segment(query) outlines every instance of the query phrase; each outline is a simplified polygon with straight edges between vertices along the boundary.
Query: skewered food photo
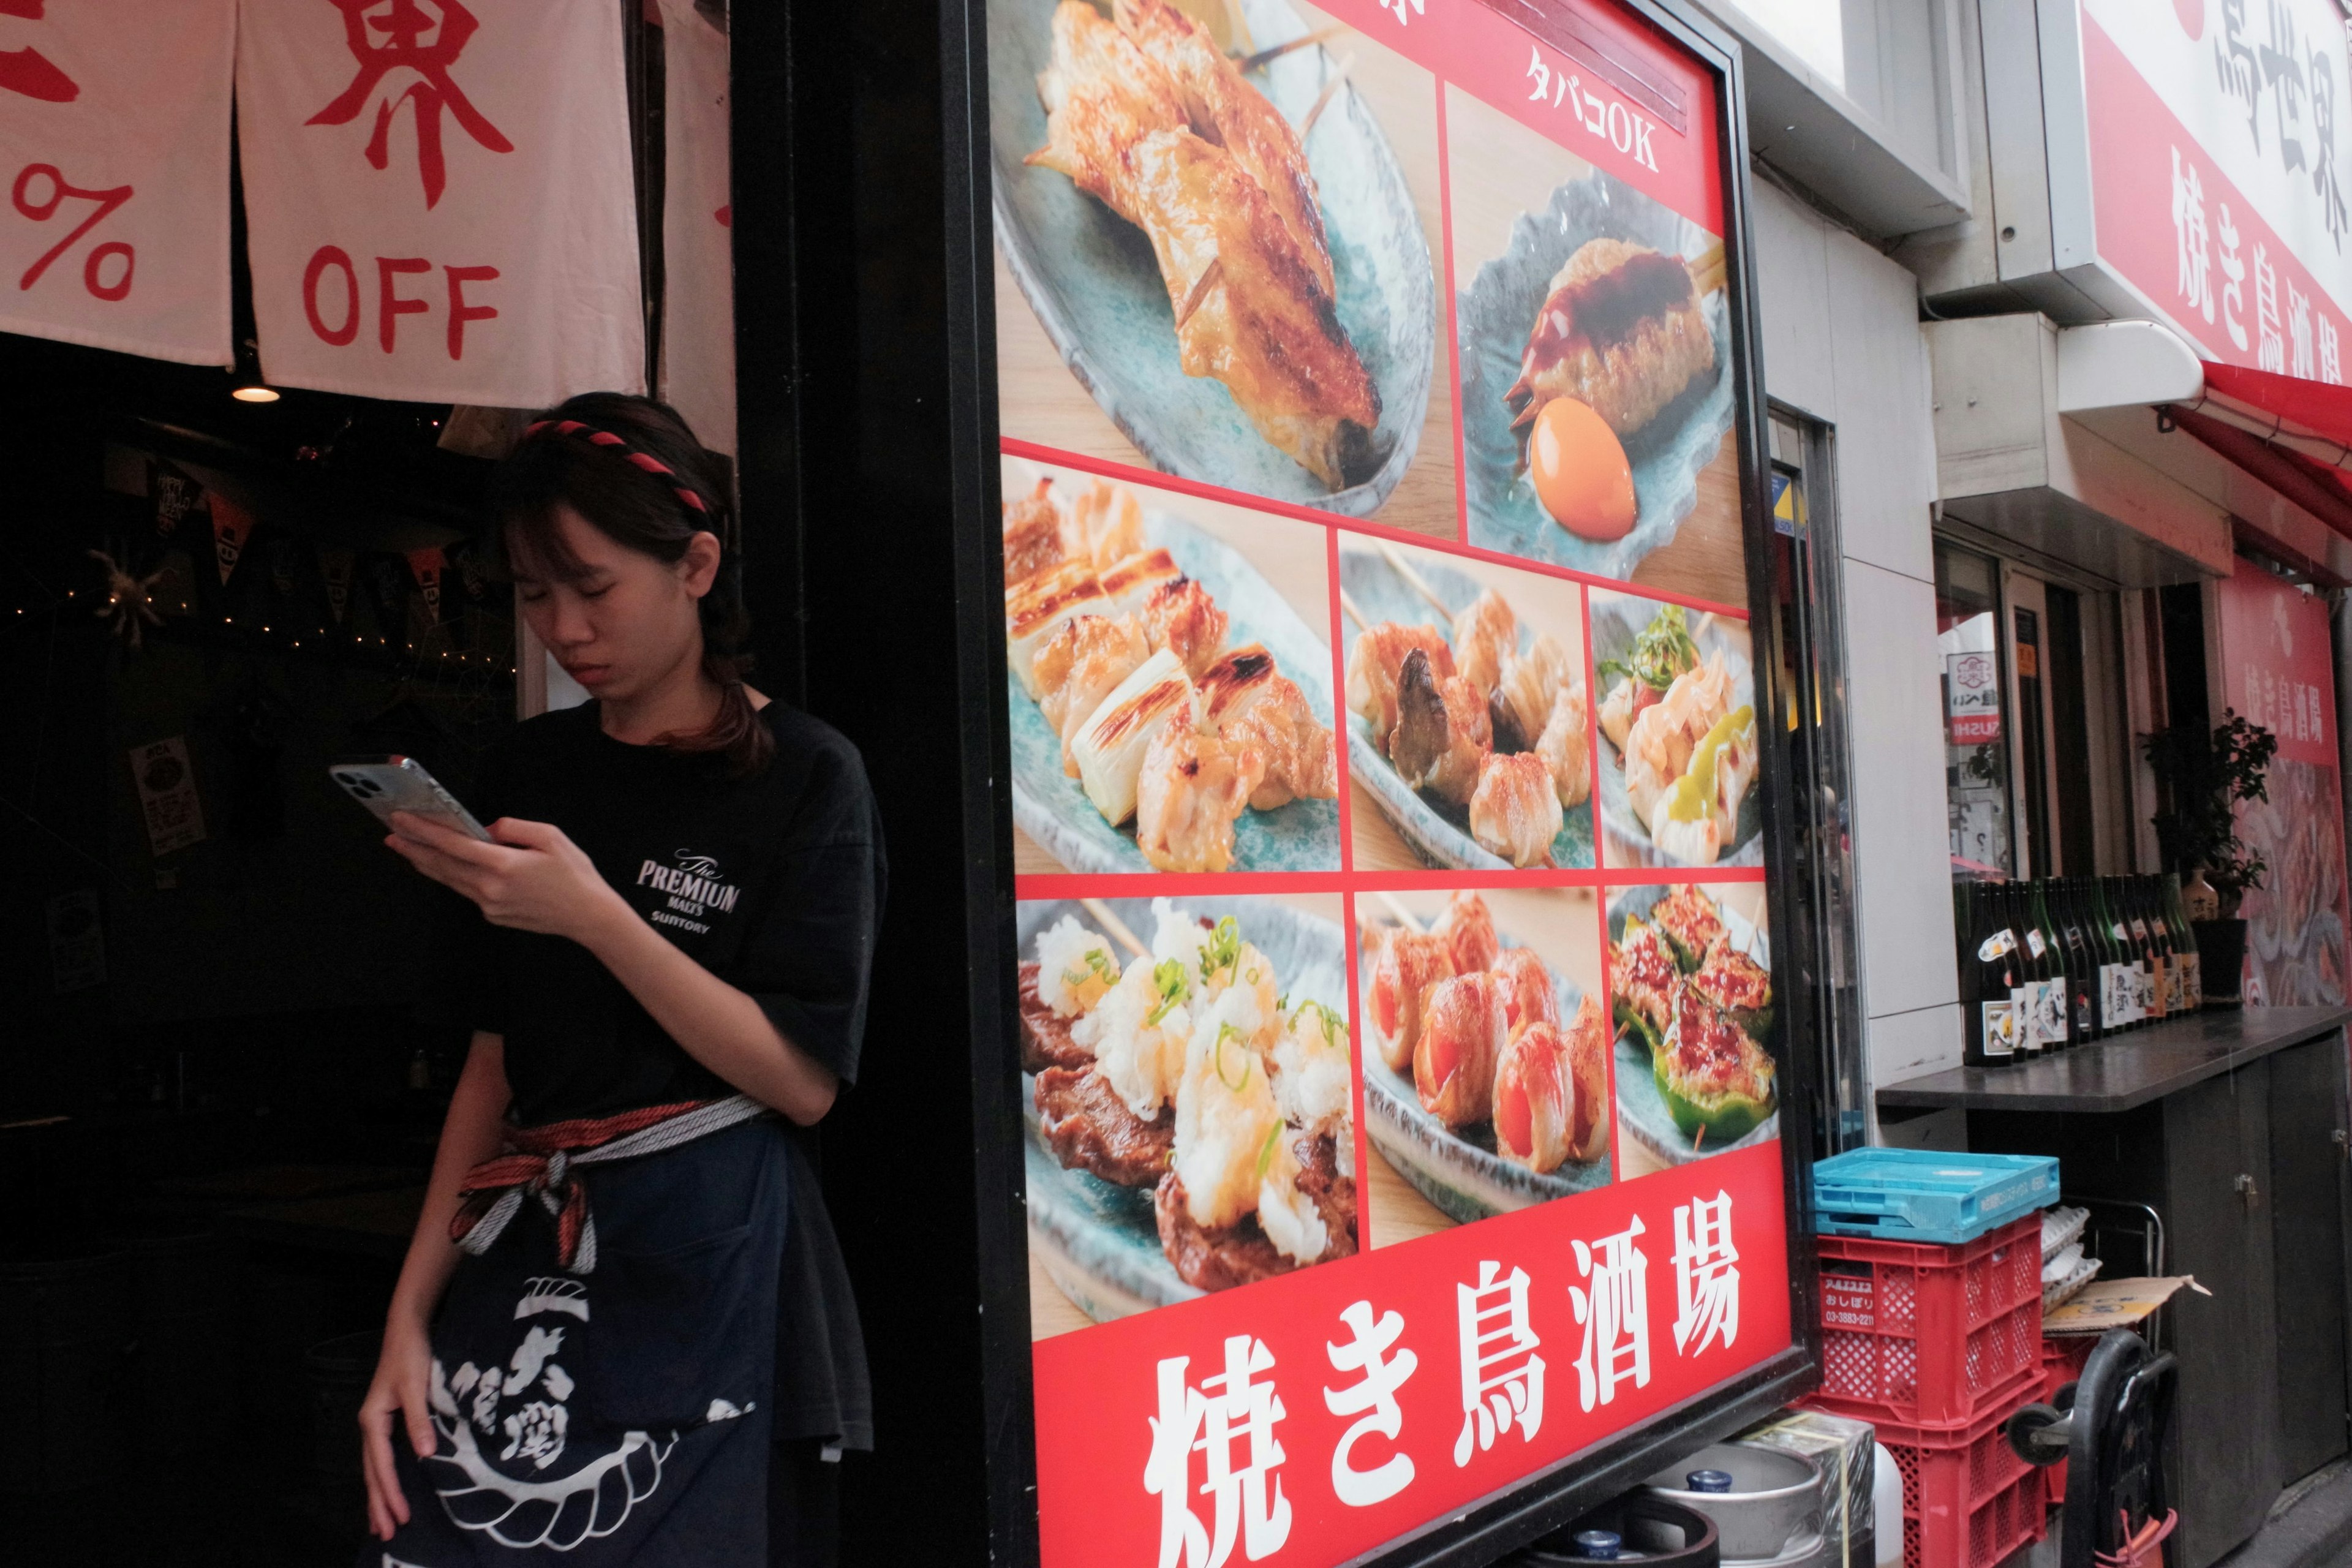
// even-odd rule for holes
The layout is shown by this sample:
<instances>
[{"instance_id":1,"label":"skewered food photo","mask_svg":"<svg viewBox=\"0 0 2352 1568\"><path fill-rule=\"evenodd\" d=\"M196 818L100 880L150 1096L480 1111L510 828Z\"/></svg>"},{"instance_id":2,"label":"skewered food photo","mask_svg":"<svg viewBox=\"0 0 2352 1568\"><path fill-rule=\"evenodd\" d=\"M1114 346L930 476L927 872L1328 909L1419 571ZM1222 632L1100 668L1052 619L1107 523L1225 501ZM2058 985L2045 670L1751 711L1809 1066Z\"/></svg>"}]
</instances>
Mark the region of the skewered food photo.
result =
<instances>
[{"instance_id":1,"label":"skewered food photo","mask_svg":"<svg viewBox=\"0 0 2352 1568\"><path fill-rule=\"evenodd\" d=\"M1379 42L1291 0L1018 0L988 7L1000 382L1009 436L1271 499L1454 535L1455 516L1450 388L1437 385L1439 203L1434 78Z\"/></svg>"},{"instance_id":2,"label":"skewered food photo","mask_svg":"<svg viewBox=\"0 0 2352 1568\"><path fill-rule=\"evenodd\" d=\"M1598 590L1591 595L1592 646L1599 700L1601 810L1605 842L1604 864L1613 867L1758 866L1762 863L1759 732L1755 707L1749 631L1744 624L1715 613Z\"/></svg>"},{"instance_id":3,"label":"skewered food photo","mask_svg":"<svg viewBox=\"0 0 2352 1568\"><path fill-rule=\"evenodd\" d=\"M1625 1136L1620 1162L1627 1177L1745 1146L1778 1136L1778 1075L1772 1053L1774 1012L1762 882L1717 883L1612 889L1609 905L1609 969L1619 1126Z\"/></svg>"},{"instance_id":4,"label":"skewered food photo","mask_svg":"<svg viewBox=\"0 0 2352 1568\"><path fill-rule=\"evenodd\" d=\"M1360 868L1589 868L1594 860L1592 719L1585 663L1581 589L1570 582L1383 542L1348 539L1340 546L1340 570L1355 860Z\"/></svg>"},{"instance_id":5,"label":"skewered food photo","mask_svg":"<svg viewBox=\"0 0 2352 1568\"><path fill-rule=\"evenodd\" d=\"M1365 892L1355 895L1358 961L1374 1247L1594 1188L1610 1182L1613 1121L1610 1068L1612 1030L1600 982L1598 908L1590 889Z\"/></svg>"},{"instance_id":6,"label":"skewered food photo","mask_svg":"<svg viewBox=\"0 0 2352 1568\"><path fill-rule=\"evenodd\" d=\"M1721 237L1644 192L1593 166L1460 89L1449 87L1452 188L1468 542L1485 548L1728 603L1745 603L1735 444L1727 441L1732 413L1729 324Z\"/></svg>"},{"instance_id":7,"label":"skewered food photo","mask_svg":"<svg viewBox=\"0 0 2352 1568\"><path fill-rule=\"evenodd\" d=\"M1020 904L1018 991L1032 1268L1033 1336L1039 1338L1349 1256L1359 1249L1356 1081L1338 895L1304 895L1287 899L1053 900Z\"/></svg>"},{"instance_id":8,"label":"skewered food photo","mask_svg":"<svg viewBox=\"0 0 2352 1568\"><path fill-rule=\"evenodd\" d=\"M1017 863L1024 872L1330 870L1340 865L1330 678L1325 534L1316 527L1006 458L1003 468L1005 612Z\"/></svg>"}]
</instances>

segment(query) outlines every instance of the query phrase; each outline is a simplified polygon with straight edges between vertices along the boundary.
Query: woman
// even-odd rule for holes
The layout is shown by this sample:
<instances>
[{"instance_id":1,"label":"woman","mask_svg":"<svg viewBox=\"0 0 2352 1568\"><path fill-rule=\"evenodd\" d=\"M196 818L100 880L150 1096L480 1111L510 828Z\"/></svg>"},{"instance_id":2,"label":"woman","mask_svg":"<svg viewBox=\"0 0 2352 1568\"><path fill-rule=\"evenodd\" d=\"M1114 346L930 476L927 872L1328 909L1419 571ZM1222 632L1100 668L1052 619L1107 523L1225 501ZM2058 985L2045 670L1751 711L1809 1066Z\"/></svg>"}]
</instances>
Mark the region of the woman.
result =
<instances>
[{"instance_id":1,"label":"woman","mask_svg":"<svg viewBox=\"0 0 2352 1568\"><path fill-rule=\"evenodd\" d=\"M884 872L877 820L856 752L835 731L744 685L738 566L720 542L726 491L711 458L665 405L602 393L572 399L531 427L495 477L493 510L524 620L594 701L527 721L486 761L475 805L492 843L402 815L386 843L419 870L472 902L454 927L455 1006L473 1033L360 1420L373 1547L365 1563L751 1564L790 1561L806 1471L771 1458L771 1437L866 1447L862 1349L823 1203L791 1131L815 1125L856 1072Z\"/></svg>"}]
</instances>

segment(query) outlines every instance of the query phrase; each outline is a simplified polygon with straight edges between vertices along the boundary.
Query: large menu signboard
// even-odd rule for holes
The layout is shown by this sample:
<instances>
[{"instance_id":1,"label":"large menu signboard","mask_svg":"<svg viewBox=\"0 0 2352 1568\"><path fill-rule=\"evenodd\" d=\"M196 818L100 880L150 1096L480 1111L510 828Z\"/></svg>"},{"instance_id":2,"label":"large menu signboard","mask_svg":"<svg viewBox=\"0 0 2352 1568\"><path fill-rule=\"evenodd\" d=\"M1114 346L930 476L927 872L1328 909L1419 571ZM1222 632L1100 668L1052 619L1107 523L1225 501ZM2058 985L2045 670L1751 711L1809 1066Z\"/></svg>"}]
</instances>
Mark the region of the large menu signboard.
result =
<instances>
[{"instance_id":1,"label":"large menu signboard","mask_svg":"<svg viewBox=\"0 0 2352 1568\"><path fill-rule=\"evenodd\" d=\"M1607 1L986 0L986 159L992 194L994 364L1038 1541L1045 1564L1334 1564L1439 1534L1469 1510L1586 1464L1627 1433L1794 1367L1789 1186L1804 1134L1797 1018L1774 963L1772 674L1751 630L1750 551L1758 546L1756 401L1728 151L1727 63L1664 12Z\"/></svg>"}]
</instances>

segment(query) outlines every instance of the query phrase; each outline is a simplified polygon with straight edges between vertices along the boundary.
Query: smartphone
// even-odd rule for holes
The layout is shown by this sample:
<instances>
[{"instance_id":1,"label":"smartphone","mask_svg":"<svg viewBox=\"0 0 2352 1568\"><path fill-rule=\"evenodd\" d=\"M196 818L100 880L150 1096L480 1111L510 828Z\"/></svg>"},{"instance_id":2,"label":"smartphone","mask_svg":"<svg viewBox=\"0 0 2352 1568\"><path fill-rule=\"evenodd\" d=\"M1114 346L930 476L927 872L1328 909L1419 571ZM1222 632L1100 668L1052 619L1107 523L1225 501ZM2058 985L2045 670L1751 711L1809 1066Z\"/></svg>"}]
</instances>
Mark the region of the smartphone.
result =
<instances>
[{"instance_id":1,"label":"smartphone","mask_svg":"<svg viewBox=\"0 0 2352 1568\"><path fill-rule=\"evenodd\" d=\"M485 842L492 841L488 833L458 801L414 758L394 755L335 763L329 767L330 777L347 794L388 826L392 813L404 811L436 822Z\"/></svg>"}]
</instances>

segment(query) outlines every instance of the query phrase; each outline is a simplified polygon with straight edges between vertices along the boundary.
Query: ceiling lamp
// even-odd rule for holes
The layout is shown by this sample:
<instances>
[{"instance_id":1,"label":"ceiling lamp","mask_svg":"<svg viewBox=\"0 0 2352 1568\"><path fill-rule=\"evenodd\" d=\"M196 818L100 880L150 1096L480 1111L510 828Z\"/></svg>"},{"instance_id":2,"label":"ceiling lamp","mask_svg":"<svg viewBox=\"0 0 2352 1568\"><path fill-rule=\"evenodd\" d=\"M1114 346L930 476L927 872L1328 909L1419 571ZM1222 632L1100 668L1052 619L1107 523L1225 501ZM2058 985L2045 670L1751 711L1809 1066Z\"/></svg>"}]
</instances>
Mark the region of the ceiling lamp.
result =
<instances>
[{"instance_id":1,"label":"ceiling lamp","mask_svg":"<svg viewBox=\"0 0 2352 1568\"><path fill-rule=\"evenodd\" d=\"M256 342L249 338L241 341L237 352L231 395L236 400L250 404L267 404L278 402L282 395L267 384L260 372Z\"/></svg>"}]
</instances>

